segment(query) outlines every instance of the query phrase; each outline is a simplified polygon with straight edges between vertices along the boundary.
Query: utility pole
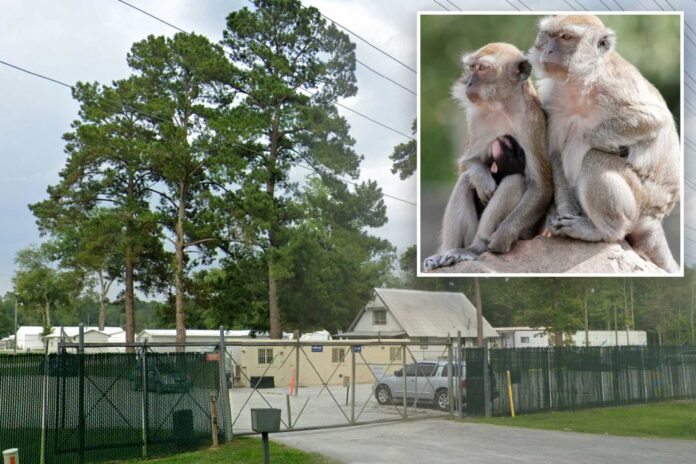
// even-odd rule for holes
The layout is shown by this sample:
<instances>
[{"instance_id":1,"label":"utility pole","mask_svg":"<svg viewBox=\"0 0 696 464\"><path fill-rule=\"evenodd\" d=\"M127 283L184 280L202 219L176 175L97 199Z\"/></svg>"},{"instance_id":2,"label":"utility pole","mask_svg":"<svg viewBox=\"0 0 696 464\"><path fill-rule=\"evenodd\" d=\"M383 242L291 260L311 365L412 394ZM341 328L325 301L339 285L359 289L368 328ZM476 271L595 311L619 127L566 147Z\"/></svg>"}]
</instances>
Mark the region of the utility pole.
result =
<instances>
[{"instance_id":1,"label":"utility pole","mask_svg":"<svg viewBox=\"0 0 696 464\"><path fill-rule=\"evenodd\" d=\"M690 318L691 328L691 343L692 345L696 345L696 340L694 322L694 287L692 287L691 298Z\"/></svg>"},{"instance_id":2,"label":"utility pole","mask_svg":"<svg viewBox=\"0 0 696 464\"><path fill-rule=\"evenodd\" d=\"M14 341L13 346L14 354L16 354L17 350L17 341L18 319L18 298L16 293L14 293ZM693 309L692 311L692 321L693 319Z\"/></svg>"},{"instance_id":3,"label":"utility pole","mask_svg":"<svg viewBox=\"0 0 696 464\"><path fill-rule=\"evenodd\" d=\"M475 300L476 310L476 314L477 336L477 347L483 347L483 326L482 307L480 285L480 278L475 276L474 281Z\"/></svg>"},{"instance_id":4,"label":"utility pole","mask_svg":"<svg viewBox=\"0 0 696 464\"><path fill-rule=\"evenodd\" d=\"M616 306L613 306L614 325L615 339L615 345L618 346L619 346L618 334L617 319L617 315Z\"/></svg>"},{"instance_id":5,"label":"utility pole","mask_svg":"<svg viewBox=\"0 0 696 464\"><path fill-rule=\"evenodd\" d=\"M589 289L585 288L584 297L584 317L585 339L585 348L589 347L589 327L588 304L588 290Z\"/></svg>"}]
</instances>

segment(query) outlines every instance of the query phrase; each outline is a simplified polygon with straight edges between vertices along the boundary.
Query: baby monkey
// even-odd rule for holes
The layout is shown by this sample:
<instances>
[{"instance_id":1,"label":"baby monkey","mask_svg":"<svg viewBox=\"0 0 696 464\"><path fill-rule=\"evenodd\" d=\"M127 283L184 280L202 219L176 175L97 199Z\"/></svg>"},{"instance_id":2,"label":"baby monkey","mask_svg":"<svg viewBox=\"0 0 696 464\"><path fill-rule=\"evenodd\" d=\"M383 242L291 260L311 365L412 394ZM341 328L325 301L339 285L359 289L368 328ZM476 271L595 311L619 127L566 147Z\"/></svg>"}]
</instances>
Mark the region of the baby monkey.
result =
<instances>
[{"instance_id":1,"label":"baby monkey","mask_svg":"<svg viewBox=\"0 0 696 464\"><path fill-rule=\"evenodd\" d=\"M495 139L491 147L490 172L497 185L506 177L517 174L524 175L525 165L525 153L515 139L509 135L505 135ZM475 194L475 200L478 216L480 217L485 207L485 205L479 197Z\"/></svg>"}]
</instances>

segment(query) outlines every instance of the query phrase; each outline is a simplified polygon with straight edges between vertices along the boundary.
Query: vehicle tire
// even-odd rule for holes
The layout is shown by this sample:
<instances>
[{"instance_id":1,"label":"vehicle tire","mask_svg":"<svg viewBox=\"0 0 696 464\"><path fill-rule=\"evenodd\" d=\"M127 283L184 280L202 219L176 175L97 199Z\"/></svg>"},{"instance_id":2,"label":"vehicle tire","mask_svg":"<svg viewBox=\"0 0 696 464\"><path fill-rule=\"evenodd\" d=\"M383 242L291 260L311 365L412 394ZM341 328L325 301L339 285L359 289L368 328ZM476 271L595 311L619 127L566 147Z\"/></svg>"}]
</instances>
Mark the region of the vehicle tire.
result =
<instances>
[{"instance_id":1,"label":"vehicle tire","mask_svg":"<svg viewBox=\"0 0 696 464\"><path fill-rule=\"evenodd\" d=\"M384 385L379 385L375 391L375 395L377 402L381 405L392 404L392 397L390 389Z\"/></svg>"},{"instance_id":2,"label":"vehicle tire","mask_svg":"<svg viewBox=\"0 0 696 464\"><path fill-rule=\"evenodd\" d=\"M435 393L434 403L437 409L441 411L449 411L449 397L447 389L440 389Z\"/></svg>"}]
</instances>

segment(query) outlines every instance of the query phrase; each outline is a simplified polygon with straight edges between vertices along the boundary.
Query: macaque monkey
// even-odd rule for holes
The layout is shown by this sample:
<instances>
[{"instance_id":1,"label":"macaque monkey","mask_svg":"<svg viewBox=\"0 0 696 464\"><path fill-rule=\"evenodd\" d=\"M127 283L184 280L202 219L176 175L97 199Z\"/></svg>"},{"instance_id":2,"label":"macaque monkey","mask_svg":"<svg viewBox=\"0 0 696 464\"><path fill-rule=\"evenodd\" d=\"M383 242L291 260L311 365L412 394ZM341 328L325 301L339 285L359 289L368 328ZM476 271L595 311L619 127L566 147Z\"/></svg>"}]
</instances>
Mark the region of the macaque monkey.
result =
<instances>
[{"instance_id":1,"label":"macaque monkey","mask_svg":"<svg viewBox=\"0 0 696 464\"><path fill-rule=\"evenodd\" d=\"M520 237L531 235L538 222L545 214L553 193L550 167L547 158L545 117L535 90L529 79L531 64L515 46L503 43L493 43L463 57L463 74L453 86L452 94L466 112L468 125L468 137L466 149L459 160L459 178L451 194L443 219L439 253L424 260L424 269L429 270L467 260L473 260L486 251L506 253ZM523 155L523 174L517 173L513 159ZM497 185L494 171L505 170L511 167L512 173L501 177ZM477 199L485 206L480 216L476 206ZM505 155L496 159L496 153Z\"/></svg>"},{"instance_id":2,"label":"macaque monkey","mask_svg":"<svg viewBox=\"0 0 696 464\"><path fill-rule=\"evenodd\" d=\"M548 227L551 234L589 241L616 241L625 239L640 254L668 272L677 272L679 267L670 252L662 226L662 219L671 212L680 196L680 152L679 139L672 115L659 91L632 65L614 51L615 35L599 18L589 15L566 15L541 19L538 36L528 55L541 77L539 86L544 108L548 115L549 149L555 189L555 211L548 214Z\"/></svg>"}]
</instances>

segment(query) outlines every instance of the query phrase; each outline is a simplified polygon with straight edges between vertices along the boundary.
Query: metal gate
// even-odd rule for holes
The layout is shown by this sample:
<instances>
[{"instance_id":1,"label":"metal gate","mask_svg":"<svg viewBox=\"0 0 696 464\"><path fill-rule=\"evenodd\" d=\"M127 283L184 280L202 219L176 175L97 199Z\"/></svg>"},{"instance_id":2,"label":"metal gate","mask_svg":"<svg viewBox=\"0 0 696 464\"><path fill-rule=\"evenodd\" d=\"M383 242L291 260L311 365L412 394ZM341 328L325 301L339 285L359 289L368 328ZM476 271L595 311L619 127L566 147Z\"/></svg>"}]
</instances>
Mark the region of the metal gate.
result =
<instances>
[{"instance_id":1,"label":"metal gate","mask_svg":"<svg viewBox=\"0 0 696 464\"><path fill-rule=\"evenodd\" d=\"M454 401L456 394L457 373L453 363L452 342L431 345L418 344L401 340L363 340L357 341L241 340L225 343L226 362L225 367L229 377L232 433L236 435L252 434L250 416L251 408L276 408L282 410L281 431L302 430L395 421L407 419L450 416L461 402Z\"/></svg>"}]
</instances>

